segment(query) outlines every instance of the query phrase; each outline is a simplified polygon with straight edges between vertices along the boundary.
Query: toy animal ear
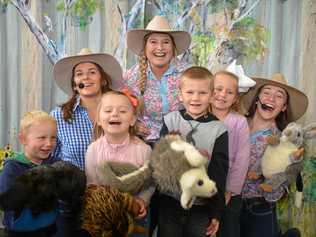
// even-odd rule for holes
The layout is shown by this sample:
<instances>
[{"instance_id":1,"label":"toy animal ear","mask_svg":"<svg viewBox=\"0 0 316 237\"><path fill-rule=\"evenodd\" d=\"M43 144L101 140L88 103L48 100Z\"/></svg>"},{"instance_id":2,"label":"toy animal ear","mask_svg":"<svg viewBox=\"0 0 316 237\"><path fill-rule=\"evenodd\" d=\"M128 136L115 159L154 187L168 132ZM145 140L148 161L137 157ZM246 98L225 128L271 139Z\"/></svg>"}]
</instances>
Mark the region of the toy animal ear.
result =
<instances>
[{"instance_id":1,"label":"toy animal ear","mask_svg":"<svg viewBox=\"0 0 316 237\"><path fill-rule=\"evenodd\" d=\"M192 175L190 171L188 172L183 173L183 174L180 179L180 184L183 190L184 189L189 189L194 186L195 183L197 178L196 176Z\"/></svg>"},{"instance_id":2,"label":"toy animal ear","mask_svg":"<svg viewBox=\"0 0 316 237\"><path fill-rule=\"evenodd\" d=\"M308 139L312 138L316 136L316 123L312 123L307 125L303 128L304 135L304 139Z\"/></svg>"},{"instance_id":3,"label":"toy animal ear","mask_svg":"<svg viewBox=\"0 0 316 237\"><path fill-rule=\"evenodd\" d=\"M207 161L207 159L203 156L201 154L194 146L188 143L181 140L175 140L177 141L173 141L170 145L171 148L176 151L183 151L186 158L190 165L194 167L198 167L202 165L205 165Z\"/></svg>"}]
</instances>

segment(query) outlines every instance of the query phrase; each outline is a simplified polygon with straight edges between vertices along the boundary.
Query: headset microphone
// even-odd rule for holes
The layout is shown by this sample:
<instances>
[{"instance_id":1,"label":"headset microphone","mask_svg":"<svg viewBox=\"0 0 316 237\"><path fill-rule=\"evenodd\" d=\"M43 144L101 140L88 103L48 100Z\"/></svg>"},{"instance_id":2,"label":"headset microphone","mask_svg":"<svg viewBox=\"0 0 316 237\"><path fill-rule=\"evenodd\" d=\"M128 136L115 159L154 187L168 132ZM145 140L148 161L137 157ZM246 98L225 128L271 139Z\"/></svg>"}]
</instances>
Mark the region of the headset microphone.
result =
<instances>
[{"instance_id":1,"label":"headset microphone","mask_svg":"<svg viewBox=\"0 0 316 237\"><path fill-rule=\"evenodd\" d=\"M78 88L80 89L82 89L86 86L82 83L79 83Z\"/></svg>"}]
</instances>

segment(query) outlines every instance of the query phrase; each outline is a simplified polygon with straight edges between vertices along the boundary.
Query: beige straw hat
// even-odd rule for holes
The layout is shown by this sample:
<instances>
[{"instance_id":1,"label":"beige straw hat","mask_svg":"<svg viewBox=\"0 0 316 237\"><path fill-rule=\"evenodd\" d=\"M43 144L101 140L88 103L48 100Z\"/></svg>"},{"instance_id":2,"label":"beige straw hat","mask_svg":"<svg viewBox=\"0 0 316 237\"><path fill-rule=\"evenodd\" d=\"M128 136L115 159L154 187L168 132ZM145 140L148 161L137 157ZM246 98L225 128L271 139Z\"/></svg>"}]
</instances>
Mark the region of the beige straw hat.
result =
<instances>
[{"instance_id":1,"label":"beige straw hat","mask_svg":"<svg viewBox=\"0 0 316 237\"><path fill-rule=\"evenodd\" d=\"M271 79L261 78L256 78L258 77L253 78L256 82L256 86L251 88L242 98L242 102L245 107L246 111L248 111L253 101L258 94L258 92L263 86L267 85L271 85L276 86L282 88L287 92L289 96L288 105L286 111L289 122L298 120L302 116L303 116L307 109L308 103L308 99L306 95L300 91L291 86L289 86L283 75L279 73L273 75Z\"/></svg>"},{"instance_id":2,"label":"beige straw hat","mask_svg":"<svg viewBox=\"0 0 316 237\"><path fill-rule=\"evenodd\" d=\"M132 29L127 32L127 47L132 50L135 54L140 55L143 50L144 44L144 36L150 33L167 33L172 36L176 46L177 56L183 53L189 48L191 41L191 37L189 33L185 31L177 31L171 30L170 26L166 17L162 16L155 16L147 25L146 29Z\"/></svg>"},{"instance_id":3,"label":"beige straw hat","mask_svg":"<svg viewBox=\"0 0 316 237\"><path fill-rule=\"evenodd\" d=\"M72 73L73 69L77 64L85 62L91 62L97 64L110 76L111 80L111 89L118 89L121 87L122 79L122 71L121 67L119 63L112 55L103 53L94 53L88 48L83 48L77 55L63 58L58 61L54 66L53 72L55 80L60 89L61 89L70 96L72 94L71 81Z\"/></svg>"}]
</instances>

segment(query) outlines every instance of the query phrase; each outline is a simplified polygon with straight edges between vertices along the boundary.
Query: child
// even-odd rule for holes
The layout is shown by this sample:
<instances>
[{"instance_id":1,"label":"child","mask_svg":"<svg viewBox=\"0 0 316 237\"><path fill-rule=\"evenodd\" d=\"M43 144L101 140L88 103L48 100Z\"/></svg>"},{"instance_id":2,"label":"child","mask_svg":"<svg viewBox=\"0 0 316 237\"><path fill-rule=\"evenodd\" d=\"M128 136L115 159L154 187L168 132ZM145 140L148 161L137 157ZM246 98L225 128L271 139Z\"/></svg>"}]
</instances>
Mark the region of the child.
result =
<instances>
[{"instance_id":1,"label":"child","mask_svg":"<svg viewBox=\"0 0 316 237\"><path fill-rule=\"evenodd\" d=\"M208 155L209 160L208 164L207 171L210 178L215 181L218 192L215 196L209 199L197 199L191 209L185 210L181 207L179 198L169 193L160 193L159 200L158 231L158 237L171 236L188 236L193 237L214 236L218 229L220 219L225 207L225 202L224 195L228 165L228 135L225 126L214 116L208 112L213 86L213 76L206 68L194 66L184 71L181 77L180 86L180 99L185 109L178 111L171 112L164 117L164 121L161 136L171 132L179 132L186 141L191 143Z\"/></svg>"},{"instance_id":2,"label":"child","mask_svg":"<svg viewBox=\"0 0 316 237\"><path fill-rule=\"evenodd\" d=\"M239 237L240 228L239 219L242 202L241 197L241 193L248 167L249 161L250 146L249 139L249 130L246 118L237 112L238 106L239 94L238 96L240 81L243 79L244 75L238 75L228 71L220 71L215 74L214 79L214 89L211 102L211 110L214 115L224 123L228 131L229 141L229 169L227 177L225 197L226 209L220 226L219 236L228 237Z\"/></svg>"},{"instance_id":3,"label":"child","mask_svg":"<svg viewBox=\"0 0 316 237\"><path fill-rule=\"evenodd\" d=\"M87 178L87 184L106 185L102 180L102 175L98 169L104 161L129 162L139 167L143 165L145 161L149 158L152 149L141 140L135 136L135 125L137 117L137 108L138 102L136 98L130 95L128 91L123 92L111 91L103 95L97 109L97 118L94 133L96 141L89 145L86 155L85 166L85 170ZM151 187L150 190L146 190L140 193L136 199L136 200L141 207L138 216L140 218L145 217L146 213L146 207L153 191Z\"/></svg>"},{"instance_id":4,"label":"child","mask_svg":"<svg viewBox=\"0 0 316 237\"><path fill-rule=\"evenodd\" d=\"M25 114L20 123L19 140L25 152L19 154L15 153L5 161L4 168L0 176L0 193L2 193L9 189L16 177L28 170L39 165L50 164L58 160L54 157L50 156L50 154L56 146L56 135L57 131L56 122L53 117L42 111L33 111ZM39 215L35 217L32 215L30 209L25 208L19 213L15 213L12 211L5 211L4 216L3 223L8 234L8 236L14 236L21 231L21 236L26 236L26 231L31 236L35 236L35 233L49 233L50 231L54 232L55 223L57 214L55 210L51 212ZM50 236L48 234L44 236Z\"/></svg>"}]
</instances>

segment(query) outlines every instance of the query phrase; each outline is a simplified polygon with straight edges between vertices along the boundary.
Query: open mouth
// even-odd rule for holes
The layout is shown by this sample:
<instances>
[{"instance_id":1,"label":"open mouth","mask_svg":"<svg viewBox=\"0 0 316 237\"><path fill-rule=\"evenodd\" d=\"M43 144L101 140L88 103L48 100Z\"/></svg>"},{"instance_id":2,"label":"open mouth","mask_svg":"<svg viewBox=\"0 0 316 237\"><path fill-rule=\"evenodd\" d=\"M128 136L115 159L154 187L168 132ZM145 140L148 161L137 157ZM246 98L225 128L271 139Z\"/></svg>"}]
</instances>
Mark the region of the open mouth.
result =
<instances>
[{"instance_id":1,"label":"open mouth","mask_svg":"<svg viewBox=\"0 0 316 237\"><path fill-rule=\"evenodd\" d=\"M156 53L154 53L152 54L156 57L162 57L166 56L166 53L160 52Z\"/></svg>"},{"instance_id":2,"label":"open mouth","mask_svg":"<svg viewBox=\"0 0 316 237\"><path fill-rule=\"evenodd\" d=\"M262 104L261 102L261 108L265 111L273 112L272 111L274 110L274 106L267 104Z\"/></svg>"},{"instance_id":3,"label":"open mouth","mask_svg":"<svg viewBox=\"0 0 316 237\"><path fill-rule=\"evenodd\" d=\"M120 125L122 123L118 121L110 121L109 124L112 125Z\"/></svg>"}]
</instances>

